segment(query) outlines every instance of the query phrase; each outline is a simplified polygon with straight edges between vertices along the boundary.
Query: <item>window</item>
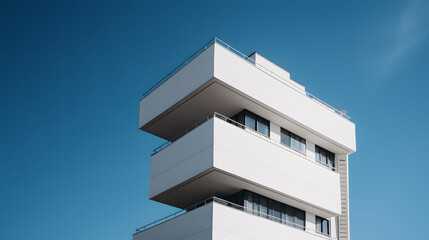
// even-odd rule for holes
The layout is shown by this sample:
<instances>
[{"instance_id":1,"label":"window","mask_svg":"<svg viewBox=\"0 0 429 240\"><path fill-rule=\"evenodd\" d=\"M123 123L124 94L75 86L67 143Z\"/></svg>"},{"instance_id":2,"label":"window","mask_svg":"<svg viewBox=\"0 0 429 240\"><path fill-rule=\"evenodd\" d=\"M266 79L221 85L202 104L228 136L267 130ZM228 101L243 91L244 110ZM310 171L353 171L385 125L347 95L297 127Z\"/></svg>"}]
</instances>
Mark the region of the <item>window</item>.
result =
<instances>
[{"instance_id":1,"label":"window","mask_svg":"<svg viewBox=\"0 0 429 240\"><path fill-rule=\"evenodd\" d=\"M268 215L268 200L269 202L268 198L262 197L260 199L260 208L261 216L268 217L266 218L270 217Z\"/></svg>"},{"instance_id":2,"label":"window","mask_svg":"<svg viewBox=\"0 0 429 240\"><path fill-rule=\"evenodd\" d=\"M306 146L306 141L305 139L301 137L282 128L281 129L281 142L286 145L297 151L302 153L305 154Z\"/></svg>"},{"instance_id":3,"label":"window","mask_svg":"<svg viewBox=\"0 0 429 240\"><path fill-rule=\"evenodd\" d=\"M317 161L328 166L333 170L335 170L335 154L327 150L316 145L316 161Z\"/></svg>"},{"instance_id":4,"label":"window","mask_svg":"<svg viewBox=\"0 0 429 240\"><path fill-rule=\"evenodd\" d=\"M258 118L257 123L257 131L267 136L271 135L269 133L269 121L266 120L262 118Z\"/></svg>"},{"instance_id":5,"label":"window","mask_svg":"<svg viewBox=\"0 0 429 240\"><path fill-rule=\"evenodd\" d=\"M244 119L245 119L244 125L247 127L248 127L254 130L257 130L256 125L256 121L255 117L248 114L246 114Z\"/></svg>"},{"instance_id":6,"label":"window","mask_svg":"<svg viewBox=\"0 0 429 240\"><path fill-rule=\"evenodd\" d=\"M299 228L303 230L305 230L305 212L301 210L297 209L295 209L294 214L294 219L295 227Z\"/></svg>"},{"instance_id":7,"label":"window","mask_svg":"<svg viewBox=\"0 0 429 240\"><path fill-rule=\"evenodd\" d=\"M277 201L273 201L272 205L273 210L273 214L269 214L272 215L276 218L274 220L278 222L282 221L281 220L281 209L282 205L278 202Z\"/></svg>"},{"instance_id":8,"label":"window","mask_svg":"<svg viewBox=\"0 0 429 240\"><path fill-rule=\"evenodd\" d=\"M283 207L283 215L285 215L285 217L283 219L287 220L285 222L287 225L294 226L294 209L291 207L287 205L286 205L284 206Z\"/></svg>"},{"instance_id":9,"label":"window","mask_svg":"<svg viewBox=\"0 0 429 240\"><path fill-rule=\"evenodd\" d=\"M329 220L322 218L318 216L316 216L316 231L323 234L329 235Z\"/></svg>"},{"instance_id":10,"label":"window","mask_svg":"<svg viewBox=\"0 0 429 240\"><path fill-rule=\"evenodd\" d=\"M270 136L270 127L269 129L270 122L267 120L247 110L244 110L239 113L235 115L232 119L242 124L247 127L267 136Z\"/></svg>"},{"instance_id":11,"label":"window","mask_svg":"<svg viewBox=\"0 0 429 240\"><path fill-rule=\"evenodd\" d=\"M284 224L289 225L293 227L305 230L305 211L295 208L271 199L255 193L245 190L243 190L231 196L227 197L227 199L239 199L243 202L237 204L245 207L244 211L263 217L265 217ZM240 196L235 198L235 195Z\"/></svg>"},{"instance_id":12,"label":"window","mask_svg":"<svg viewBox=\"0 0 429 240\"><path fill-rule=\"evenodd\" d=\"M253 195L246 194L248 193L246 192L245 191L244 203L244 207L246 212L254 213L253 212Z\"/></svg>"}]
</instances>

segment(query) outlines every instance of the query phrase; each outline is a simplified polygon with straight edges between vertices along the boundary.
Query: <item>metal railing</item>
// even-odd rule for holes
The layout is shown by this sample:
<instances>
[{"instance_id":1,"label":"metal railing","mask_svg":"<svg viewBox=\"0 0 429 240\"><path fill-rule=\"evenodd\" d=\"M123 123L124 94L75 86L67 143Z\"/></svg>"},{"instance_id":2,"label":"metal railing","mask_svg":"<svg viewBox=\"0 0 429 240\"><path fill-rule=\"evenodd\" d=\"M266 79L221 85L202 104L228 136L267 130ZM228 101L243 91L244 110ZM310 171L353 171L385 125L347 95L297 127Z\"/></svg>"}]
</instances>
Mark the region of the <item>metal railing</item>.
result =
<instances>
[{"instance_id":1,"label":"metal railing","mask_svg":"<svg viewBox=\"0 0 429 240\"><path fill-rule=\"evenodd\" d=\"M350 117L342 112L331 106L310 93L302 90L291 84L289 79L285 79L255 61L248 56L242 53L221 40L215 37L207 43L201 48L192 55L164 77L148 90L143 94L143 99L160 86L176 73L188 64L199 55L212 45L216 43L238 56L265 73L269 75L278 81L284 84L292 89L305 96L324 107L330 110L344 118L350 121Z\"/></svg>"},{"instance_id":2,"label":"metal railing","mask_svg":"<svg viewBox=\"0 0 429 240\"><path fill-rule=\"evenodd\" d=\"M294 154L299 156L313 163L333 171L336 171L336 168L311 159L306 154L299 151L289 146L284 144L280 141L275 140L253 129L223 115L219 113L215 112L213 114L203 118L196 122L176 136L153 150L152 156L160 152L179 139L209 120L215 117L233 125L242 129L249 133L273 144L277 146L287 150Z\"/></svg>"},{"instance_id":3,"label":"metal railing","mask_svg":"<svg viewBox=\"0 0 429 240\"><path fill-rule=\"evenodd\" d=\"M216 117L240 128L248 130L257 135L255 136L261 137L265 140L269 139L273 142L277 142L269 137L253 129L223 115L219 113L215 112L214 113L199 120L183 131L176 136L166 142L153 150L152 156L156 154L164 149L182 137L207 121L214 117ZM291 148L293 150L305 156L306 155L302 153L295 150ZM289 147L289 146L282 144L285 146Z\"/></svg>"},{"instance_id":4,"label":"metal railing","mask_svg":"<svg viewBox=\"0 0 429 240\"><path fill-rule=\"evenodd\" d=\"M215 43L216 39L217 38L214 38L207 43L201 48L193 54L178 66L173 70L165 76L160 80L153 86L144 93L142 99L143 99L152 92L160 86L171 77L176 73L179 71L188 64L200 54L213 44Z\"/></svg>"},{"instance_id":5,"label":"metal railing","mask_svg":"<svg viewBox=\"0 0 429 240\"><path fill-rule=\"evenodd\" d=\"M214 113L214 114L203 118L198 121L194 123L183 131L174 137L158 147L153 150L152 156L161 151L170 145L177 140L190 132L196 128L201 125L205 122L214 117L217 113Z\"/></svg>"},{"instance_id":6,"label":"metal railing","mask_svg":"<svg viewBox=\"0 0 429 240\"><path fill-rule=\"evenodd\" d=\"M206 205L213 202L221 204L250 214L271 220L294 228L298 230L301 230L305 232L325 239L329 239L330 235L325 234L317 232L313 229L308 229L305 225L301 225L293 222L291 222L286 219L281 218L259 211L249 208L243 206L235 203L230 202L221 198L220 198L214 196L197 203L190 206L175 213L151 223L144 226L136 229L136 233L134 235L154 227L178 217L187 213L193 210Z\"/></svg>"},{"instance_id":7,"label":"metal railing","mask_svg":"<svg viewBox=\"0 0 429 240\"><path fill-rule=\"evenodd\" d=\"M172 214L153 222L142 227L136 229L136 234L156 226L173 219L186 213L199 207L206 205L211 202L213 202L216 197L212 197L210 198L209 198L194 204L186 208Z\"/></svg>"}]
</instances>

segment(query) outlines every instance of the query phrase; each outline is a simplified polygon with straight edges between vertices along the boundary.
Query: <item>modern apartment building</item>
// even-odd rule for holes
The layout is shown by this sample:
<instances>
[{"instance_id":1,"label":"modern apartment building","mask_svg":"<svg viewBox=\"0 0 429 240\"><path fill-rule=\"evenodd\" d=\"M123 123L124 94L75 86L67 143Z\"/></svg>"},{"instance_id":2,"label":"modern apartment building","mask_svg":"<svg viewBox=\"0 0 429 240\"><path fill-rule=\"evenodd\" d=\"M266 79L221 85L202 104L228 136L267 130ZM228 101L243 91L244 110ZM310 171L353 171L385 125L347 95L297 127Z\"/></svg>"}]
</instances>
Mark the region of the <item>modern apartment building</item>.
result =
<instances>
[{"instance_id":1,"label":"modern apartment building","mask_svg":"<svg viewBox=\"0 0 429 240\"><path fill-rule=\"evenodd\" d=\"M246 56L218 39L213 39L186 61L145 93L140 102L139 128L168 141L153 151L151 162L150 191L149 196L152 200L179 208L183 210L140 228L133 234L133 240L171 239L194 240L280 239L309 240L332 239L349 239L348 155L356 151L355 125L343 111L339 111L308 93L304 87L291 79L289 73L257 53Z\"/></svg>"}]
</instances>

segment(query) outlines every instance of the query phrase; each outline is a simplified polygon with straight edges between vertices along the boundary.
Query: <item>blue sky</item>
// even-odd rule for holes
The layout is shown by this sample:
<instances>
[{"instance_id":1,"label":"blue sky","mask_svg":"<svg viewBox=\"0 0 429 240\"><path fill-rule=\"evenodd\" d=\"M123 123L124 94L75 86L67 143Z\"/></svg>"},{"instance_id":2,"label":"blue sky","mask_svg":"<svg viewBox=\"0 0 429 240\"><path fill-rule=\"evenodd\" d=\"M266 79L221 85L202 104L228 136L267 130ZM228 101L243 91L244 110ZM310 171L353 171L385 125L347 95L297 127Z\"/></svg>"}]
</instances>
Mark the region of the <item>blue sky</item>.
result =
<instances>
[{"instance_id":1,"label":"blue sky","mask_svg":"<svg viewBox=\"0 0 429 240\"><path fill-rule=\"evenodd\" d=\"M429 122L428 104L429 72L429 3L425 1L251 1L173 1L0 1L0 102L1 106L0 229L2 238L10 240L30 238L35 240L102 239L130 239L135 228L174 212L173 208L148 200L148 193L151 151L164 141L138 130L138 100L145 91L215 35L246 54L256 51L288 70L294 80L306 86L308 91L339 109L346 109L357 126L357 152L350 157L351 237L355 239L426 239L428 206L429 160L424 150L428 148Z\"/></svg>"}]
</instances>

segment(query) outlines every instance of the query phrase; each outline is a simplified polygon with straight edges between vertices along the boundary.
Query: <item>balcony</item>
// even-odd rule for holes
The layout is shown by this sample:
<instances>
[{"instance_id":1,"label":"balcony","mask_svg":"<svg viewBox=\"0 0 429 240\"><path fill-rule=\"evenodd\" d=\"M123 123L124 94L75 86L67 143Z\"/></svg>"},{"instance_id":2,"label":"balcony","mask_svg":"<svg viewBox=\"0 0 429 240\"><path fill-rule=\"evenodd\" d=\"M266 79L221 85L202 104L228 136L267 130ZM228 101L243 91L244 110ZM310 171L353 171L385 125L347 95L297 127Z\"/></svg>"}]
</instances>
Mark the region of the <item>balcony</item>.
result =
<instances>
[{"instance_id":1,"label":"balcony","mask_svg":"<svg viewBox=\"0 0 429 240\"><path fill-rule=\"evenodd\" d=\"M316 240L331 239L330 236L323 235L316 232L311 227L305 228L296 228L284 220L259 212L244 208L244 207L216 197L212 197L176 213L140 228L136 229L136 233L133 236L133 240L170 239L182 239L186 237L189 239L207 240L250 239L284 239L284 236L289 236L293 239L304 240Z\"/></svg>"},{"instance_id":2,"label":"balcony","mask_svg":"<svg viewBox=\"0 0 429 240\"><path fill-rule=\"evenodd\" d=\"M220 114L215 114L194 124L176 138L157 149L152 156L150 191L150 198L157 201L181 208L185 207L196 201L204 199L214 195L221 196L229 195L241 189L246 189L326 218L340 214L340 198L339 175L331 170L300 153L286 146L252 130Z\"/></svg>"},{"instance_id":3,"label":"balcony","mask_svg":"<svg viewBox=\"0 0 429 240\"><path fill-rule=\"evenodd\" d=\"M214 39L198 51L189 59L169 74L146 93L140 103L140 117L139 126L143 130L165 139L171 139L195 122L213 112L220 112L229 117L243 109L247 109L263 117L279 124L313 142L318 142L320 146L341 153L348 154L356 151L355 138L355 126L346 115L320 100L313 95L305 91L304 87L290 79L289 73L257 54L246 56L220 40Z\"/></svg>"}]
</instances>

